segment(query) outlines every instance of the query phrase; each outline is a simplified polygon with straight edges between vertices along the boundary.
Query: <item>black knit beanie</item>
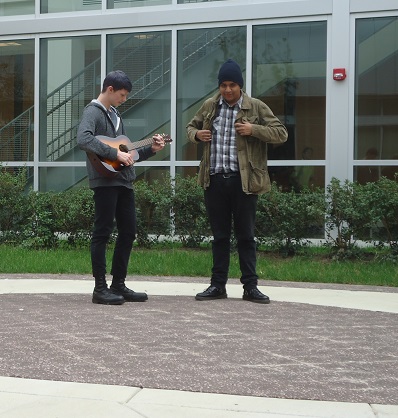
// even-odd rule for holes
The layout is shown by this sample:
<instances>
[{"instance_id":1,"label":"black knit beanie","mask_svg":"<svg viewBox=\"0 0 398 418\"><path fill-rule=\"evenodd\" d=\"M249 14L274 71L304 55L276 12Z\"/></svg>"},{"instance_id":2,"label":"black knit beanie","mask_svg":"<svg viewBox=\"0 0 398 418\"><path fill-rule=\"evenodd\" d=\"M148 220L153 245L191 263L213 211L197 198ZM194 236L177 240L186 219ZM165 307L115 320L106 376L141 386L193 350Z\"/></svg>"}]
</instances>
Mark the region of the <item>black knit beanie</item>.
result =
<instances>
[{"instance_id":1,"label":"black knit beanie","mask_svg":"<svg viewBox=\"0 0 398 418\"><path fill-rule=\"evenodd\" d=\"M239 65L234 61L232 59L228 59L221 67L219 71L218 78L218 85L226 81L236 82L242 89L244 83L241 69Z\"/></svg>"}]
</instances>

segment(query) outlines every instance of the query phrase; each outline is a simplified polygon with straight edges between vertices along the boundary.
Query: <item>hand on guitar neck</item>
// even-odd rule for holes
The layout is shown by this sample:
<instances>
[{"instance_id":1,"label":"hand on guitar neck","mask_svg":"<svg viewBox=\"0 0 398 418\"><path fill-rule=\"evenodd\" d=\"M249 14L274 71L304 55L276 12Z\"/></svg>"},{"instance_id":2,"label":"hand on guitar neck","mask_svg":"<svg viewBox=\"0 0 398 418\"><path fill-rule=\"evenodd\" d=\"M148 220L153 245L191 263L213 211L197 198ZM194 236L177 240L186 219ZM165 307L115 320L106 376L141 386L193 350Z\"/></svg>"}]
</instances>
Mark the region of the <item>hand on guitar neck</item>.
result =
<instances>
[{"instance_id":1,"label":"hand on guitar neck","mask_svg":"<svg viewBox=\"0 0 398 418\"><path fill-rule=\"evenodd\" d=\"M96 138L105 144L117 149L117 161L108 160L91 153L88 153L89 158L94 167L101 173L109 177L112 177L124 168L133 164L139 159L139 155L136 149L152 144L152 151L157 152L164 148L165 144L171 142L172 140L169 135L163 134L157 134L152 137L148 138L132 143L126 136L122 135L114 138L103 136L96 136Z\"/></svg>"},{"instance_id":2,"label":"hand on guitar neck","mask_svg":"<svg viewBox=\"0 0 398 418\"><path fill-rule=\"evenodd\" d=\"M127 166L134 164L135 161L139 159L138 153L135 149L131 150L124 144L120 144L118 148L117 159L122 165ZM152 146L152 151L156 153L164 148L165 142L164 135L157 134L152 137L153 141Z\"/></svg>"}]
</instances>

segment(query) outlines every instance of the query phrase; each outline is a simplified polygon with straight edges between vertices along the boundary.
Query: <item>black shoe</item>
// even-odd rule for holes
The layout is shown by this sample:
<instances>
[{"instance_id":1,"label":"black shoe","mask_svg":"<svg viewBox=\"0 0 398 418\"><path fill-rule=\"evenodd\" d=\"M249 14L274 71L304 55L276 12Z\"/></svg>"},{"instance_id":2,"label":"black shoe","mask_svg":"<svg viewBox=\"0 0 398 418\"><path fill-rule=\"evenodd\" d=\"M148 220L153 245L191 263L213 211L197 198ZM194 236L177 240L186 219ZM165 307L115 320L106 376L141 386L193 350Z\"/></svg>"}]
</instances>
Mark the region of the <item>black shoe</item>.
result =
<instances>
[{"instance_id":1,"label":"black shoe","mask_svg":"<svg viewBox=\"0 0 398 418\"><path fill-rule=\"evenodd\" d=\"M202 292L197 294L195 297L196 300L207 300L222 299L227 298L227 294L225 288L218 288L214 286L209 286L207 289Z\"/></svg>"},{"instance_id":2,"label":"black shoe","mask_svg":"<svg viewBox=\"0 0 398 418\"><path fill-rule=\"evenodd\" d=\"M110 290L113 294L122 296L127 302L142 302L147 301L148 297L146 293L142 293L136 292L126 287L125 285L121 286L117 286L111 285Z\"/></svg>"},{"instance_id":3,"label":"black shoe","mask_svg":"<svg viewBox=\"0 0 398 418\"><path fill-rule=\"evenodd\" d=\"M125 301L124 297L113 293L106 287L107 288L95 289L95 287L93 293L92 298L92 302L96 304L115 305L120 305L124 303Z\"/></svg>"},{"instance_id":4,"label":"black shoe","mask_svg":"<svg viewBox=\"0 0 398 418\"><path fill-rule=\"evenodd\" d=\"M269 297L260 292L257 288L252 288L254 289L244 290L243 296L243 300L251 301L257 303L269 304L271 302L270 301Z\"/></svg>"}]
</instances>

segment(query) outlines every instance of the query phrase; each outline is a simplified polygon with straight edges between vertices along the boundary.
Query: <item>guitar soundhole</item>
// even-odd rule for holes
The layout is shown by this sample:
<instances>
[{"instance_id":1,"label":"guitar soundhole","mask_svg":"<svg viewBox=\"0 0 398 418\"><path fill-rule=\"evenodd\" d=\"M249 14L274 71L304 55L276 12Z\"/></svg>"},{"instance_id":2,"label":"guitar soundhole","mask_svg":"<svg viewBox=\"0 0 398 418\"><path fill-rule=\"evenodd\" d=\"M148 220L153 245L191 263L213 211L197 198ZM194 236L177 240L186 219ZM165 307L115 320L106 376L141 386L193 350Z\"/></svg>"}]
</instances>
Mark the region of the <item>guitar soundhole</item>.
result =
<instances>
[{"instance_id":1,"label":"guitar soundhole","mask_svg":"<svg viewBox=\"0 0 398 418\"><path fill-rule=\"evenodd\" d=\"M119 146L119 150L123 152L127 152L125 153L129 152L128 147L124 144L120 144Z\"/></svg>"}]
</instances>

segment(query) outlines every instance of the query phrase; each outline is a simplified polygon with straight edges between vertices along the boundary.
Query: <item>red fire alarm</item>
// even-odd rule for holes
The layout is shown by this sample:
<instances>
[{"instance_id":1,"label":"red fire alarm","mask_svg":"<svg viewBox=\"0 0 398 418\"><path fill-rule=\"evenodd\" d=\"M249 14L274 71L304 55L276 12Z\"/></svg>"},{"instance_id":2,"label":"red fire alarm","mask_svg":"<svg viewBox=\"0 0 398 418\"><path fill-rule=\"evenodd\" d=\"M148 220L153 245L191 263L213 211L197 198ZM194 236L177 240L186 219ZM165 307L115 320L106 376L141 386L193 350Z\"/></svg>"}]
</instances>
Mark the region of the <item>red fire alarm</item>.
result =
<instances>
[{"instance_id":1,"label":"red fire alarm","mask_svg":"<svg viewBox=\"0 0 398 418\"><path fill-rule=\"evenodd\" d=\"M345 68L336 68L334 69L333 70L333 79L336 81L341 81L345 79L346 77L346 72Z\"/></svg>"}]
</instances>

